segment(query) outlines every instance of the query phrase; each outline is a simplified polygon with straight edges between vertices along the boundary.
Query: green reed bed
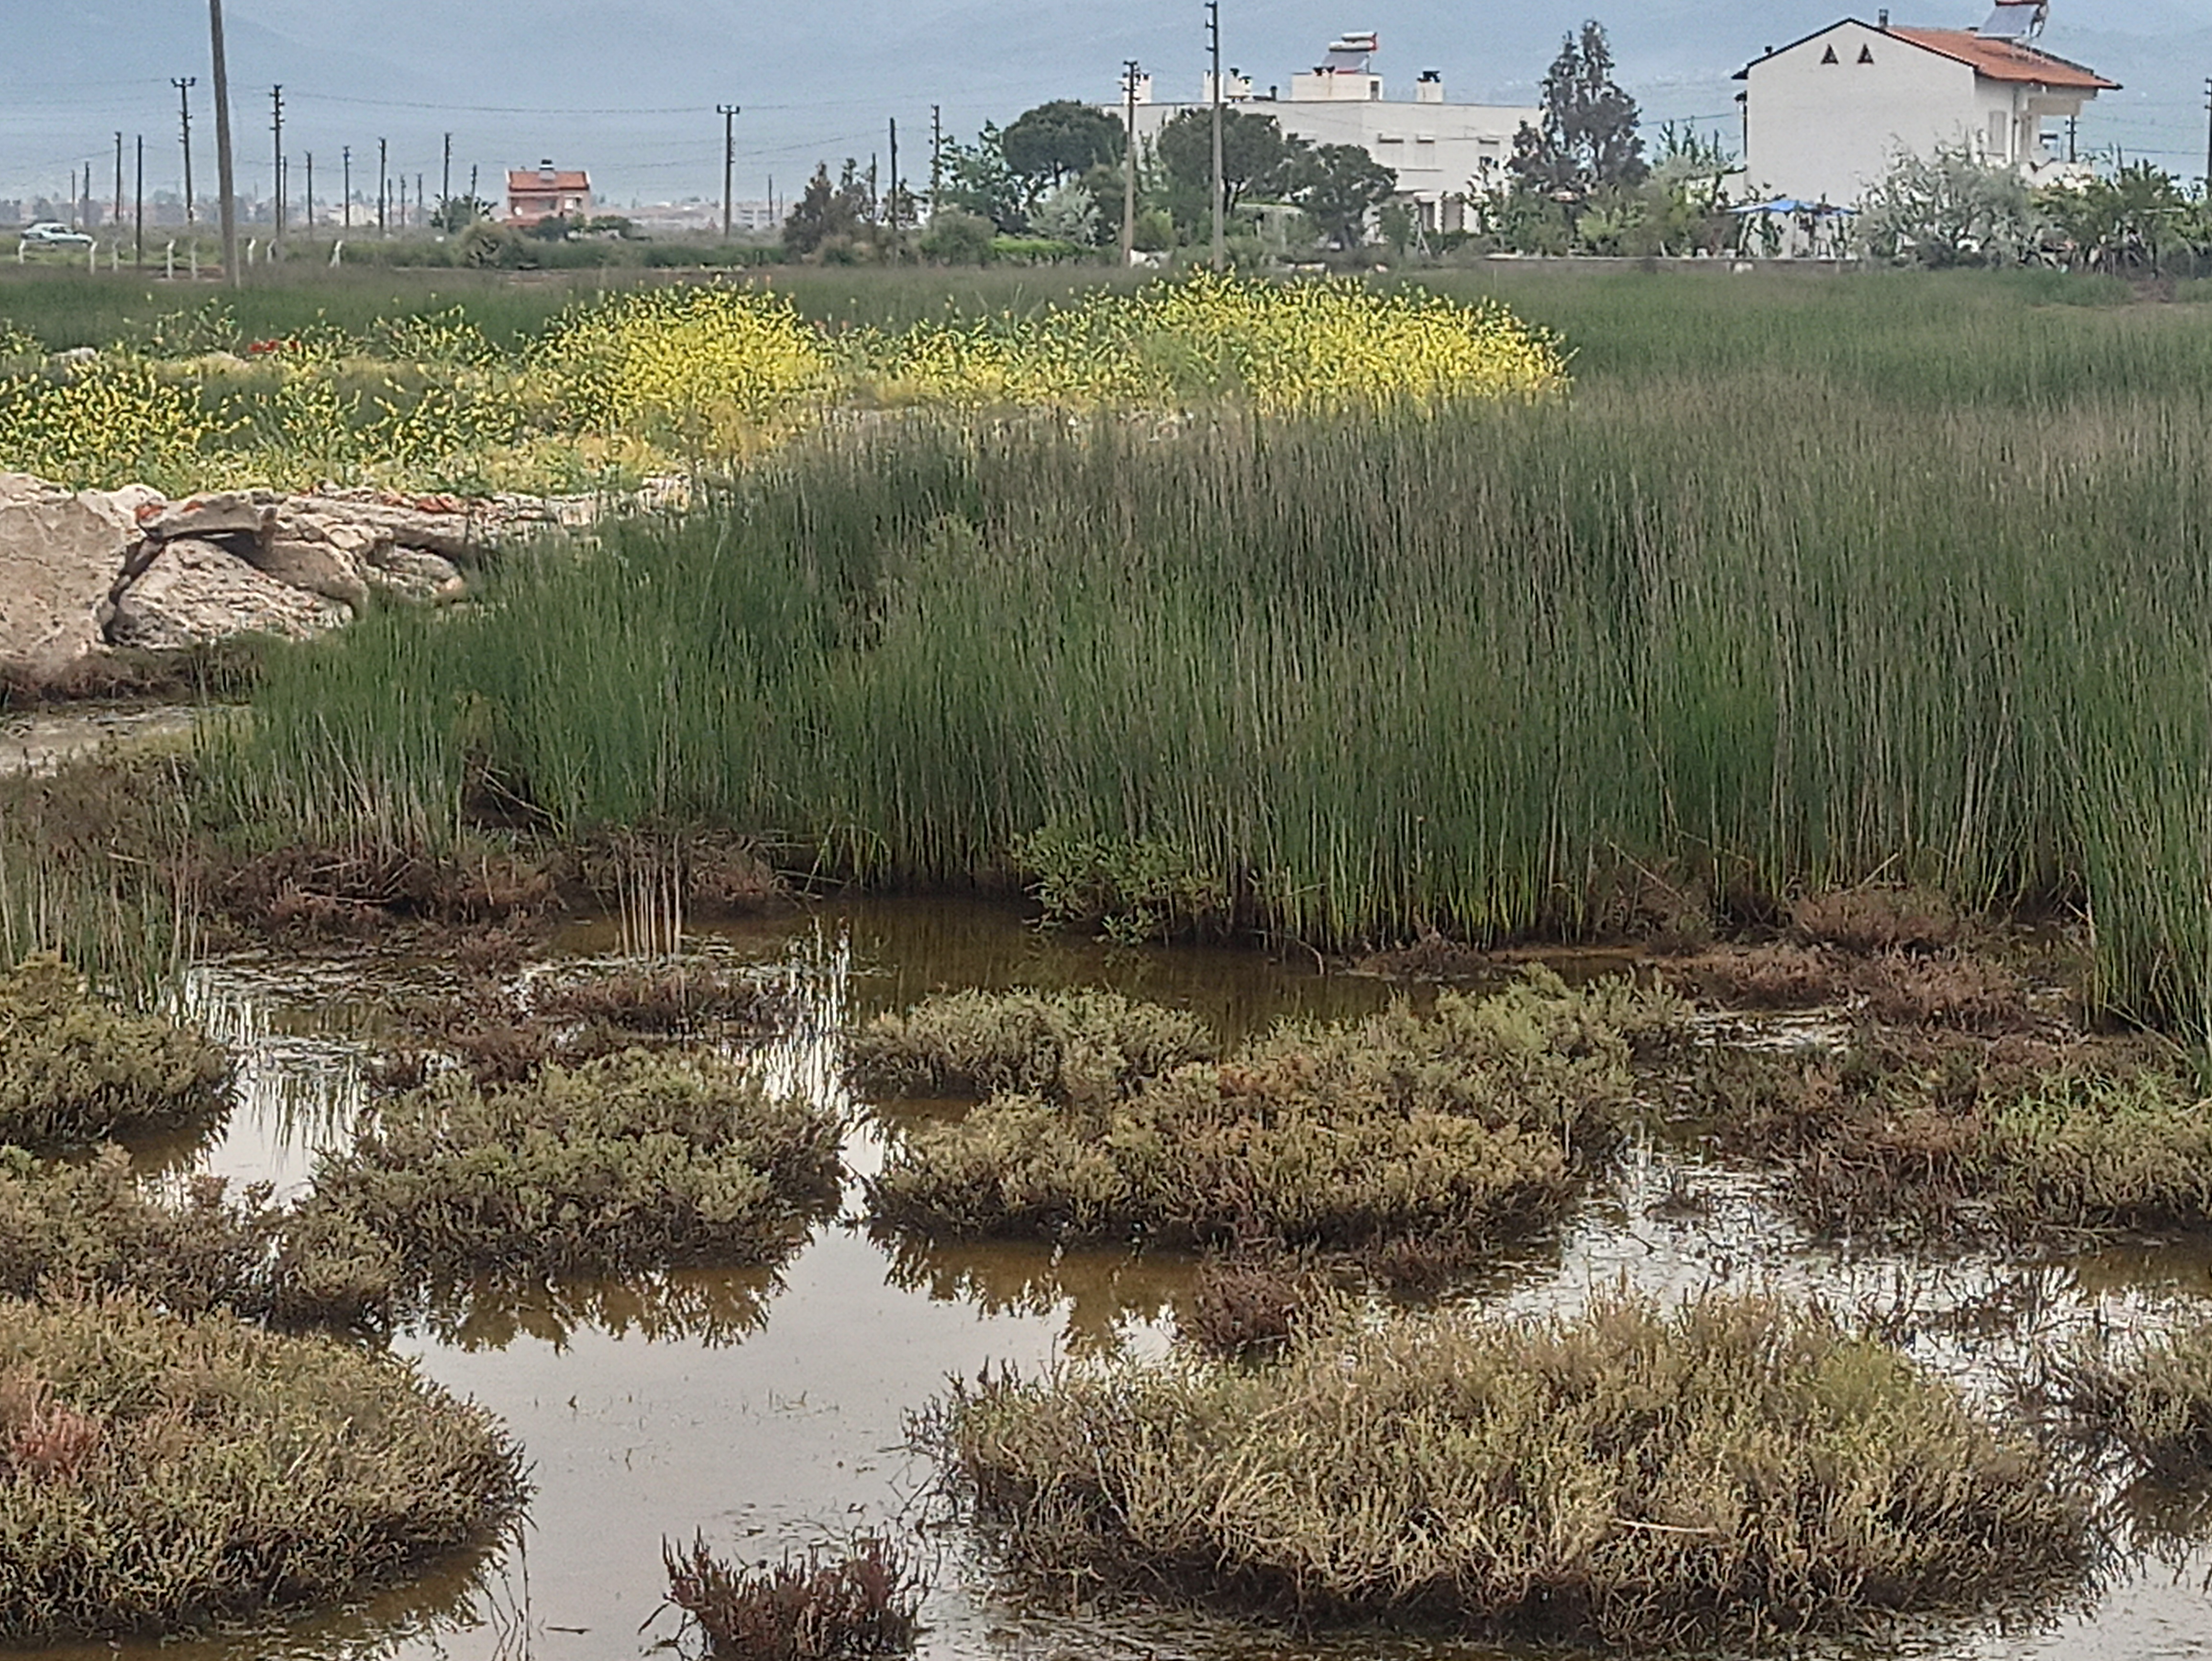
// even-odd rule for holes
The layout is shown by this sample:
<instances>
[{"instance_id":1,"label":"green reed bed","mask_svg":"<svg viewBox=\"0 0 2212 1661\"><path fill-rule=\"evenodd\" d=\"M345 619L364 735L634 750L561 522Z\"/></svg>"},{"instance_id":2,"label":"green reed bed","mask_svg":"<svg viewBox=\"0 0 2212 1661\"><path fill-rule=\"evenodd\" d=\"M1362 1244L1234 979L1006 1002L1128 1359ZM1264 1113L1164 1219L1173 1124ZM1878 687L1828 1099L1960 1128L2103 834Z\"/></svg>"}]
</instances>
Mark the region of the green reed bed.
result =
<instances>
[{"instance_id":1,"label":"green reed bed","mask_svg":"<svg viewBox=\"0 0 2212 1661\"><path fill-rule=\"evenodd\" d=\"M1650 1649L1866 1629L1893 1613L1968 1611L2068 1585L2094 1556L2088 1520L2034 1445L1981 1421L1951 1387L1826 1317L1759 1297L1711 1297L1675 1310L1603 1301L1578 1318L1498 1319L1464 1310L1427 1317L1340 1307L1296 1329L1274 1361L1247 1367L1184 1358L1061 1366L1030 1378L1006 1373L957 1388L917 1428L1012 1567L1045 1586L1200 1600L1321 1623L1347 1619Z\"/></svg>"},{"instance_id":2,"label":"green reed bed","mask_svg":"<svg viewBox=\"0 0 2212 1661\"><path fill-rule=\"evenodd\" d=\"M222 812L336 839L450 842L485 776L571 833L620 824L708 822L782 843L817 869L891 885L1066 876L1020 865L1073 846L1152 850L1186 891L1228 897L1218 917L1333 946L1439 928L1474 940L1600 929L1624 880L1646 870L1694 879L1738 915L1767 915L1794 893L1881 879L1937 887L1971 909L2028 899L2075 902L2093 919L2100 1003L2212 1033L2212 692L2200 670L2212 648L2212 478L2198 465L2212 344L2193 307L2031 307L2005 292L1883 283L1718 299L1718 284L1570 297L1593 368L1561 404L1305 423L853 423L760 465L685 520L617 525L596 551L515 561L468 618L385 617L286 661L261 691L253 736L211 762ZM1146 932L1173 932L1151 895L1129 894Z\"/></svg>"},{"instance_id":3,"label":"green reed bed","mask_svg":"<svg viewBox=\"0 0 2212 1661\"><path fill-rule=\"evenodd\" d=\"M125 1296L48 1304L0 1300L0 1637L14 1644L185 1632L257 1615L343 1601L398 1582L437 1556L491 1542L519 1514L528 1491L520 1451L487 1415L422 1379L409 1366L327 1340L276 1336L218 1313L188 1321Z\"/></svg>"},{"instance_id":4,"label":"green reed bed","mask_svg":"<svg viewBox=\"0 0 2212 1661\"><path fill-rule=\"evenodd\" d=\"M939 1236L1034 1236L1067 1240L1146 1240L1170 1244L1355 1247L1416 1235L1442 1251L1473 1249L1559 1219L1578 1195L1588 1168L1611 1145L1632 1088L1632 1050L1680 1026L1681 1010L1669 997L1608 982L1577 992L1539 970L1502 994L1480 1000L1445 992L1426 1015L1402 1004L1364 1021L1322 1027L1284 1025L1219 1062L1158 1057L1158 1071L1060 1069L1045 1083L994 1095L956 1123L907 1125L868 1187L872 1215L894 1228ZM941 999L864 1041L877 1056L957 1019L975 1023L972 995L956 1010ZM1034 1001L1019 993L1005 1001L1017 1019ZM1146 1024L1158 1031L1169 1012L1151 1010Z\"/></svg>"}]
</instances>

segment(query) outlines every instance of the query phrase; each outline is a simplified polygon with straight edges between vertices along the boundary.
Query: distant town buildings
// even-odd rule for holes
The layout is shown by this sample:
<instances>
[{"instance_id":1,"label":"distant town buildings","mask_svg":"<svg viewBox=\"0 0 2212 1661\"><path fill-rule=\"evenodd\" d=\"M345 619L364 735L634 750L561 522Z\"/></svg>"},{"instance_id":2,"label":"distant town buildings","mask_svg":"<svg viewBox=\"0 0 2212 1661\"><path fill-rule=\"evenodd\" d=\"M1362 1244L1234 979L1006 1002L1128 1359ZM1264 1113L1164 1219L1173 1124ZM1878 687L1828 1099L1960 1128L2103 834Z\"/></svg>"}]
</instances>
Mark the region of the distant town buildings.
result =
<instances>
[{"instance_id":1,"label":"distant town buildings","mask_svg":"<svg viewBox=\"0 0 2212 1661\"><path fill-rule=\"evenodd\" d=\"M530 226L550 217L586 217L592 212L593 200L588 173L580 170L560 170L548 158L534 170L508 170L507 191L507 222L517 226Z\"/></svg>"},{"instance_id":2,"label":"distant town buildings","mask_svg":"<svg viewBox=\"0 0 2212 1661\"><path fill-rule=\"evenodd\" d=\"M1742 70L1746 175L1754 192L1850 207L1887 172L1900 151L1929 156L1940 147L1964 147L1989 165L2016 169L2026 181L2040 186L2088 173L2075 160L2070 126L2087 103L2118 84L2033 45L2047 10L2047 0L1997 0L1993 15L1978 30L1893 26L1885 9L1874 25L1848 18L1788 46L1771 49Z\"/></svg>"},{"instance_id":3,"label":"distant town buildings","mask_svg":"<svg viewBox=\"0 0 2212 1661\"><path fill-rule=\"evenodd\" d=\"M1290 78L1286 94L1276 85L1257 92L1251 78L1237 71L1224 77L1223 100L1241 110L1274 116L1285 133L1312 143L1357 145L1397 174L1399 198L1416 208L1425 229L1448 232L1463 228L1467 200L1503 189L1516 136L1522 125L1540 124L1542 112L1534 107L1450 103L1440 73L1422 71L1410 100L1391 100L1372 63L1382 46L1373 33L1352 33L1332 41L1323 62ZM1190 103L1155 101L1151 76L1138 78L1135 131L1139 142L1150 140L1170 121L1185 112L1210 108L1213 91L1211 74L1202 76L1198 100ZM1125 113L1120 101L1101 106L1117 115Z\"/></svg>"}]
</instances>

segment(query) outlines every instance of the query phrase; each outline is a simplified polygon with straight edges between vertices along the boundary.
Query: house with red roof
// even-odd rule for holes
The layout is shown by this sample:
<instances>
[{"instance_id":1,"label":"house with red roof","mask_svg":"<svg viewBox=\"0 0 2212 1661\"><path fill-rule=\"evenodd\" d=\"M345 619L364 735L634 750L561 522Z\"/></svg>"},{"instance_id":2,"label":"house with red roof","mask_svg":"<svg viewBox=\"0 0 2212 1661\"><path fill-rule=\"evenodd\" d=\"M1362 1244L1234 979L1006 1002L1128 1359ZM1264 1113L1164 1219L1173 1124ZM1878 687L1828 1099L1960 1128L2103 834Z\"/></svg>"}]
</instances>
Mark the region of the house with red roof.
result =
<instances>
[{"instance_id":1,"label":"house with red roof","mask_svg":"<svg viewBox=\"0 0 2212 1661\"><path fill-rule=\"evenodd\" d=\"M589 173L580 170L561 170L548 158L535 169L512 169L507 172L507 222L517 226L531 226L551 217L588 218L593 204Z\"/></svg>"},{"instance_id":2,"label":"house with red roof","mask_svg":"<svg viewBox=\"0 0 2212 1661\"><path fill-rule=\"evenodd\" d=\"M1941 147L1966 147L1989 165L2015 169L2033 186L2057 183L2087 173L2075 163L2072 125L2087 103L2118 84L2036 46L2049 0L1997 0L1992 17L1978 29L1893 26L1885 10L1873 24L1849 18L1784 46L1771 47L1741 71L1747 183L1760 195L1851 207L1903 151L1927 156Z\"/></svg>"}]
</instances>

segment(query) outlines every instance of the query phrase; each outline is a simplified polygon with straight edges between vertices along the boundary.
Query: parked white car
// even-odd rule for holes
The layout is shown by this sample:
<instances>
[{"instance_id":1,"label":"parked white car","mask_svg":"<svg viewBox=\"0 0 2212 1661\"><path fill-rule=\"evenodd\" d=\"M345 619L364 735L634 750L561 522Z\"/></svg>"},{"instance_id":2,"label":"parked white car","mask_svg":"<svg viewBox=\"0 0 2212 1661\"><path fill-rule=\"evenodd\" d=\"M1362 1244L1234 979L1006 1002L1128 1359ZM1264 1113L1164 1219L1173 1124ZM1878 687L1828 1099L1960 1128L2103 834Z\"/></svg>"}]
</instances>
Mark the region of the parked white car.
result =
<instances>
[{"instance_id":1,"label":"parked white car","mask_svg":"<svg viewBox=\"0 0 2212 1661\"><path fill-rule=\"evenodd\" d=\"M94 246L94 239L88 234L71 229L58 222L39 222L26 227L20 234L20 240L23 245L35 246L87 248Z\"/></svg>"}]
</instances>

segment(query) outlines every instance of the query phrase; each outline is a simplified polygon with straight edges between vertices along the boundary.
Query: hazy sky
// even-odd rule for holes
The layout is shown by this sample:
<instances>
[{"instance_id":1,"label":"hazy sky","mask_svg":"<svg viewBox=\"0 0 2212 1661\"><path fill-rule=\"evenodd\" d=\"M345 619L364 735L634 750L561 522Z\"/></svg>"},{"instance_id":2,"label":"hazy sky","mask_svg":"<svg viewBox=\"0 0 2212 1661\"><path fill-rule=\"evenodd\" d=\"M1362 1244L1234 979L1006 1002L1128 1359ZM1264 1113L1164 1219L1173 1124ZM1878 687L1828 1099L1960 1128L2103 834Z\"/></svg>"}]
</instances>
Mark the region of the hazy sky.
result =
<instances>
[{"instance_id":1,"label":"hazy sky","mask_svg":"<svg viewBox=\"0 0 2212 1661\"><path fill-rule=\"evenodd\" d=\"M888 119L900 123L902 173L925 178L932 104L957 136L1053 96L1112 99L1122 59L1136 57L1158 76L1161 97L1194 97L1204 63L1199 0L821 0L775 6L710 0L227 0L241 188L263 192L270 176L270 86L283 83L295 193L313 151L319 197L334 196L343 147L352 146L356 188L374 192L377 139L388 139L394 171L437 182L443 134L453 132L458 190L477 164L492 196L501 168L550 156L588 167L608 203L720 196L720 101L738 101L738 195L787 194L817 161L884 151ZM1565 31L1593 9L1610 25L1623 79L1653 124L1673 118L1735 132L1732 73L1753 55L1867 7L1820 0L1225 0L1226 56L1264 88L1314 64L1331 35L1346 28L1378 28L1394 96L1425 68L1442 70L1452 98L1526 102ZM112 189L113 132L147 136L149 190L175 189L180 172L174 76L195 76L195 173L213 179L211 106L204 0L0 0L0 195L63 194L71 166L91 161L97 195ZM2124 149L2192 176L2204 169L2201 78L2212 70L2212 0L2057 0L2045 46L2128 83L2083 119L2083 145ZM1896 21L1967 27L1986 15L1984 0L1891 0Z\"/></svg>"}]
</instances>

